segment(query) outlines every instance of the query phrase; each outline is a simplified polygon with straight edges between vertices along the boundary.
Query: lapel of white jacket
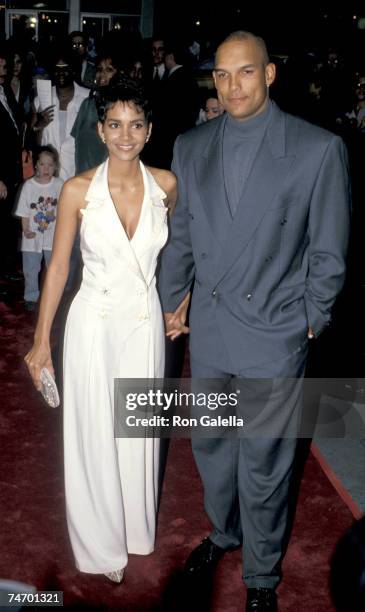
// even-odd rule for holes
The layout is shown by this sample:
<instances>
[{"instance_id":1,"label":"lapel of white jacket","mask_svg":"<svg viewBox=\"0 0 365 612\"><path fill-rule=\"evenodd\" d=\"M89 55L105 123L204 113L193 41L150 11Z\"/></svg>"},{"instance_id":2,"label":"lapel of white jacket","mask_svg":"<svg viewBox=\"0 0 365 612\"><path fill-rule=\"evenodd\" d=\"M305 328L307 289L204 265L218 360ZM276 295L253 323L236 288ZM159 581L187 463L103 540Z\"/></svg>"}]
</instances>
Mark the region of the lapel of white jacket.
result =
<instances>
[{"instance_id":1,"label":"lapel of white jacket","mask_svg":"<svg viewBox=\"0 0 365 612\"><path fill-rule=\"evenodd\" d=\"M123 258L129 267L141 280L146 281L136 256L119 218L109 191L108 180L108 160L97 168L85 198L88 204L85 210L80 212L84 215L88 215L92 221L97 224L99 230L104 234L106 242L110 252L110 256L119 259Z\"/></svg>"}]
</instances>

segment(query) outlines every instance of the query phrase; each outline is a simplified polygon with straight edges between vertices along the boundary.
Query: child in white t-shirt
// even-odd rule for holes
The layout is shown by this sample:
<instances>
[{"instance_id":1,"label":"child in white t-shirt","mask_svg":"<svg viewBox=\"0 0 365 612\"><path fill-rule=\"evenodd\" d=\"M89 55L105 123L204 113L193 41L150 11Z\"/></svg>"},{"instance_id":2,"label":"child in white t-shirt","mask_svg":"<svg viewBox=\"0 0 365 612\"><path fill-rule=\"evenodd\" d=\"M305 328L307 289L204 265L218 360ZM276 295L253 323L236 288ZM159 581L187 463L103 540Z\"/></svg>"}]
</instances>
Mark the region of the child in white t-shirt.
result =
<instances>
[{"instance_id":1,"label":"child in white t-shirt","mask_svg":"<svg viewBox=\"0 0 365 612\"><path fill-rule=\"evenodd\" d=\"M63 181L55 176L58 166L58 153L50 146L39 147L35 162L36 175L23 183L14 215L21 217L22 227L22 242L21 247L23 259L23 271L25 282L24 297L26 308L30 310L34 309L39 296L39 286L38 279L43 257L47 266L51 257L56 217L57 205Z\"/></svg>"}]
</instances>

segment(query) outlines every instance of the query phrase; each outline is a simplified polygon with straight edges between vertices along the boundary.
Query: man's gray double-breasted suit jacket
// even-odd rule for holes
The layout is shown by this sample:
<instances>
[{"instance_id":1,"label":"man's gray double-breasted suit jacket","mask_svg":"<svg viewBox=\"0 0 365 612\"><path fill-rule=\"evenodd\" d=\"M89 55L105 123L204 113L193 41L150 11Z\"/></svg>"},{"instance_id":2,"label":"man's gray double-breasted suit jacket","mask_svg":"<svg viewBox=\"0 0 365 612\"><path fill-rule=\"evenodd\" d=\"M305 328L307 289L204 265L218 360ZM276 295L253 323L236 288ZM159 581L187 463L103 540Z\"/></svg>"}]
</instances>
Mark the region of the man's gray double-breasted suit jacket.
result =
<instances>
[{"instance_id":1,"label":"man's gray double-breasted suit jacket","mask_svg":"<svg viewBox=\"0 0 365 612\"><path fill-rule=\"evenodd\" d=\"M190 315L190 351L196 360L238 375L256 376L254 369L264 367L270 372L270 365L299 351L306 345L308 326L318 335L330 321L331 307L344 282L350 208L350 191L345 147L340 137L283 112L274 103L270 121L247 178L238 208L233 218L226 198L223 173L222 148L225 115L181 135L175 143L173 169L178 179L179 198L171 220L170 240L162 255L159 283L163 307L166 312L174 311L195 280Z\"/></svg>"}]
</instances>

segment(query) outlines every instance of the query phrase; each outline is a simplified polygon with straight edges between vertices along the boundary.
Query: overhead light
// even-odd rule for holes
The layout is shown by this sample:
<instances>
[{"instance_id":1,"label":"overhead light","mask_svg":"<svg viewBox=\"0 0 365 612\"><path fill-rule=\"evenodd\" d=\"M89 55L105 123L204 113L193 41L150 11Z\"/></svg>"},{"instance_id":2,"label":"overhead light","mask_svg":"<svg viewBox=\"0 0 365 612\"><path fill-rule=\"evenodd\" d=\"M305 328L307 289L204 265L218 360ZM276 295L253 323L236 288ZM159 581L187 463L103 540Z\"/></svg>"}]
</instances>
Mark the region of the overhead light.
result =
<instances>
[{"instance_id":1,"label":"overhead light","mask_svg":"<svg viewBox=\"0 0 365 612\"><path fill-rule=\"evenodd\" d=\"M47 5L44 3L40 2L35 4L34 3L33 8L39 8L37 9L46 8Z\"/></svg>"}]
</instances>

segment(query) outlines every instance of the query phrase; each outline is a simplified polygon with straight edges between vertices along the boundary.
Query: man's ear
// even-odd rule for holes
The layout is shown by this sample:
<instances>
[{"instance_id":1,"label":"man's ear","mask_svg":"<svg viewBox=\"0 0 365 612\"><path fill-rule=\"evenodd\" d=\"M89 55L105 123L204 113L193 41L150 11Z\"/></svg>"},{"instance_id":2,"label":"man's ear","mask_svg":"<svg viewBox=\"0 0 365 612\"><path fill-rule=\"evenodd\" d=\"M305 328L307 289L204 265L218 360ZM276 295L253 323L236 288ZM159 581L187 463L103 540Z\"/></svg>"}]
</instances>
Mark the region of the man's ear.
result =
<instances>
[{"instance_id":1,"label":"man's ear","mask_svg":"<svg viewBox=\"0 0 365 612\"><path fill-rule=\"evenodd\" d=\"M274 81L276 76L276 68L275 64L271 63L268 63L265 69L266 84L268 88Z\"/></svg>"}]
</instances>

